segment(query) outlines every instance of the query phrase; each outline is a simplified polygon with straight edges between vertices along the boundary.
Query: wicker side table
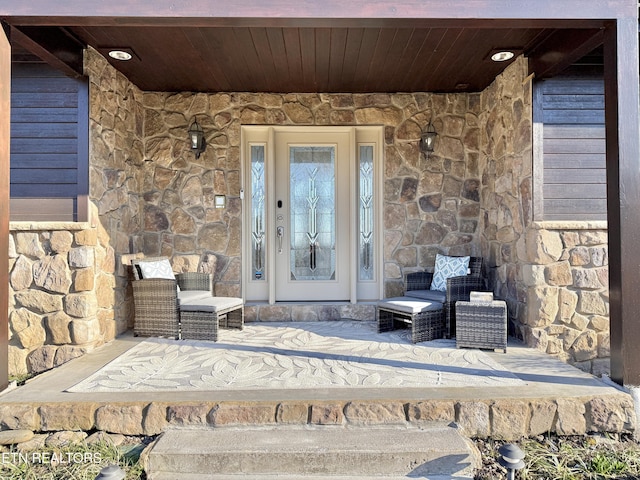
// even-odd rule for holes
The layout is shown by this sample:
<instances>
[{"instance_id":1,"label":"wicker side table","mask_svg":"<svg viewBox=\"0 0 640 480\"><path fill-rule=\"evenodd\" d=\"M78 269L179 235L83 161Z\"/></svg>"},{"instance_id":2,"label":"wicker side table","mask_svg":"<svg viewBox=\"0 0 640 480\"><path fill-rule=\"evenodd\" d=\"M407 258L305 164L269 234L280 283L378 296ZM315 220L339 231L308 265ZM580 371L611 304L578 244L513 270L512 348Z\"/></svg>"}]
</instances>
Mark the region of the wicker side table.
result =
<instances>
[{"instance_id":1,"label":"wicker side table","mask_svg":"<svg viewBox=\"0 0 640 480\"><path fill-rule=\"evenodd\" d=\"M456 302L456 348L467 347L485 349L502 349L506 354L507 348L507 307L504 301L495 300L490 302L474 302L460 301Z\"/></svg>"},{"instance_id":2,"label":"wicker side table","mask_svg":"<svg viewBox=\"0 0 640 480\"><path fill-rule=\"evenodd\" d=\"M378 332L390 331L398 327L400 323L411 325L412 333L412 342L415 343L443 338L445 333L445 319L443 307L441 303L407 297L394 297L378 302L376 310L378 325Z\"/></svg>"}]
</instances>

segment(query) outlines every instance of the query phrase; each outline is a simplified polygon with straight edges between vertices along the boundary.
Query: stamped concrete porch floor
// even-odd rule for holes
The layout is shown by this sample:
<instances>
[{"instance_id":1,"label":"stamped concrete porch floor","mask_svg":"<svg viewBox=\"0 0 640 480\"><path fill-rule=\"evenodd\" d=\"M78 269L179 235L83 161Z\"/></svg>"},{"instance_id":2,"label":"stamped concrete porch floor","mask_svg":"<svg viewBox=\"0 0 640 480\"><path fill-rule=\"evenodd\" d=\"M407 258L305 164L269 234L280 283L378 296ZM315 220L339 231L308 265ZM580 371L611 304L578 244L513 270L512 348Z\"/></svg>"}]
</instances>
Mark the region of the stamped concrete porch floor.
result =
<instances>
[{"instance_id":1,"label":"stamped concrete porch floor","mask_svg":"<svg viewBox=\"0 0 640 480\"><path fill-rule=\"evenodd\" d=\"M368 322L343 321L251 323L242 330L225 330L218 342L151 338L142 341L91 376L68 390L75 393L163 391L270 390L336 388L344 387L359 388L374 387L378 389L501 386L521 386L523 382L483 352L472 349L456 350L454 340L436 340L415 345L411 343L408 328L378 334L375 324Z\"/></svg>"},{"instance_id":2,"label":"stamped concrete porch floor","mask_svg":"<svg viewBox=\"0 0 640 480\"><path fill-rule=\"evenodd\" d=\"M403 347L408 355L416 349L408 342L406 332L378 335L372 322L341 322L274 324L248 323L242 332L222 329L218 343L208 345L235 357L250 351L254 371L261 357L266 364L274 363L273 356L295 355L292 362L278 361L278 376L288 379L286 387L276 381L253 387L209 385L204 388L173 388L162 386L137 390L126 383L106 382L106 391L93 391L90 385L110 376L108 367L117 358L123 356L125 365L137 361L132 352L151 339L125 335L83 356L31 380L27 384L0 395L0 425L5 429L27 429L41 431L97 429L124 434L156 434L171 426L212 426L246 424L377 424L434 421L455 421L470 435L512 438L554 431L561 434L579 434L585 431L627 431L635 427L634 406L630 396L614 386L542 353L511 340L507 353L456 349L453 341L425 342L415 348L433 348L430 354L442 360L442 366L432 369L422 366L425 377L442 378L454 371L456 378L448 384L421 384L410 381L393 383L393 377L375 374L376 367L401 364ZM377 363L370 361L358 384L349 368L329 368L323 375L334 373L339 382L310 385L304 375L282 373L282 364L289 364L301 371L312 372L330 356L347 363L350 359L345 352L351 351L365 333L371 348L378 349ZM312 336L321 336L327 352L323 355L322 349L293 351L293 345ZM269 333L273 348L256 349L256 336ZM180 348L172 348L173 362L180 362ZM151 340L151 348L162 347L171 342ZM93 375L78 392L68 391ZM207 342L193 344L197 348L207 348ZM483 369L472 363L479 358ZM172 342L181 347L190 342Z\"/></svg>"}]
</instances>

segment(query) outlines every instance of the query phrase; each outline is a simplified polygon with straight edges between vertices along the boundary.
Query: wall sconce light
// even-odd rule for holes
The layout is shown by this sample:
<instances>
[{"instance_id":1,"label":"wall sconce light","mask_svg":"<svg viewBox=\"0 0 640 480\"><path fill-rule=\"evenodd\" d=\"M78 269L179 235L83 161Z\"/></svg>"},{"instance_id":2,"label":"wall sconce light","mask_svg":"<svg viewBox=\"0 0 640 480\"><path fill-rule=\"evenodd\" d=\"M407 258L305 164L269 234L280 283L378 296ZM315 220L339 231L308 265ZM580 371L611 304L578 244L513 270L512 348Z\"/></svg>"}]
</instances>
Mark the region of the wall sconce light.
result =
<instances>
[{"instance_id":1,"label":"wall sconce light","mask_svg":"<svg viewBox=\"0 0 640 480\"><path fill-rule=\"evenodd\" d=\"M199 159L201 153L205 152L206 146L206 141L204 136L204 132L201 126L197 123L197 119L193 118L195 119L189 128L188 132L189 136L191 150L195 153L195 158Z\"/></svg>"},{"instance_id":2,"label":"wall sconce light","mask_svg":"<svg viewBox=\"0 0 640 480\"><path fill-rule=\"evenodd\" d=\"M420 142L420 151L428 158L430 154L434 151L435 140L438 135L430 120L425 130L422 131Z\"/></svg>"}]
</instances>

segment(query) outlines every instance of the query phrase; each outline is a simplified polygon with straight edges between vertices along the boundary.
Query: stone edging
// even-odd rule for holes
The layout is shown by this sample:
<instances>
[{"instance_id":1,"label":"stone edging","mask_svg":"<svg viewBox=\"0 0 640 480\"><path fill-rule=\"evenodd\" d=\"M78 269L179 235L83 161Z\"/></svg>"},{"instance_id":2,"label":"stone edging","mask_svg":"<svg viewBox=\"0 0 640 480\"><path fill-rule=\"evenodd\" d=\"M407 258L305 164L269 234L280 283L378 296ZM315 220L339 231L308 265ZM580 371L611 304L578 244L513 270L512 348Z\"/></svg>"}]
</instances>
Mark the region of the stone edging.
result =
<instances>
[{"instance_id":1,"label":"stone edging","mask_svg":"<svg viewBox=\"0 0 640 480\"><path fill-rule=\"evenodd\" d=\"M531 224L532 228L539 230L607 230L608 226L607 221L538 221Z\"/></svg>"},{"instance_id":2,"label":"stone edging","mask_svg":"<svg viewBox=\"0 0 640 480\"><path fill-rule=\"evenodd\" d=\"M9 230L18 232L19 231L74 231L87 230L96 227L88 222L24 222L14 221L9 223Z\"/></svg>"},{"instance_id":3,"label":"stone edging","mask_svg":"<svg viewBox=\"0 0 640 480\"><path fill-rule=\"evenodd\" d=\"M322 425L361 426L391 424L418 424L435 421L456 422L466 436L480 438L492 438L510 441L551 432L560 435L580 435L590 432L632 432L636 422L633 402L630 396L624 393L593 397L546 399L532 398L526 399L474 400L467 401L444 399L417 401L326 401L220 402L135 402L111 403L87 402L40 404L0 404L0 429L5 430L30 430L36 432L75 430L89 431L96 430L125 435L156 435L171 427L262 425Z\"/></svg>"}]
</instances>

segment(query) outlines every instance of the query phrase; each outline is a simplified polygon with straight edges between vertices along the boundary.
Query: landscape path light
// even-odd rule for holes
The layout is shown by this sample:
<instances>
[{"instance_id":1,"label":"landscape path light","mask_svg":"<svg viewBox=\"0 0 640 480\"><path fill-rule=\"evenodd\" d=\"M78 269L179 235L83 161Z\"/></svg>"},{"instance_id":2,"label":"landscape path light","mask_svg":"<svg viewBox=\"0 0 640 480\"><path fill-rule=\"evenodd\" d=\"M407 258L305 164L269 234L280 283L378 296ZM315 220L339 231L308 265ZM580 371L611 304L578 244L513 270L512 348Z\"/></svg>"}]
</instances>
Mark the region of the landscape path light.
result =
<instances>
[{"instance_id":1,"label":"landscape path light","mask_svg":"<svg viewBox=\"0 0 640 480\"><path fill-rule=\"evenodd\" d=\"M117 465L109 465L101 470L95 480L124 480L127 474Z\"/></svg>"},{"instance_id":2,"label":"landscape path light","mask_svg":"<svg viewBox=\"0 0 640 480\"><path fill-rule=\"evenodd\" d=\"M499 448L498 452L501 456L499 459L499 464L507 469L507 480L515 480L515 471L522 469L525 465L523 460L525 456L524 452L516 445L512 444L505 444Z\"/></svg>"}]
</instances>

